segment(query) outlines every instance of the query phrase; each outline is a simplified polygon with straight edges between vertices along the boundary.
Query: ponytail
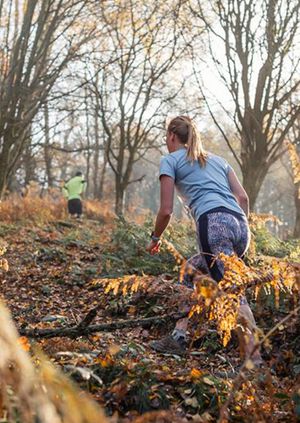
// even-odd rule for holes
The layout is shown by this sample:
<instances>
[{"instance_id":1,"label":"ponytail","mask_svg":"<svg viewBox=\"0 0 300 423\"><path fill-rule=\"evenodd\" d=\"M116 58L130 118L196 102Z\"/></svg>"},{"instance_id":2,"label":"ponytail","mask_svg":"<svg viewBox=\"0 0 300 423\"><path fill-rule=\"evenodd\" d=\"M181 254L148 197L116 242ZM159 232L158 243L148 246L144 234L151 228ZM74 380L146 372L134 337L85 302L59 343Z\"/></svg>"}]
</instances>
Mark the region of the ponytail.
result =
<instances>
[{"instance_id":1,"label":"ponytail","mask_svg":"<svg viewBox=\"0 0 300 423\"><path fill-rule=\"evenodd\" d=\"M187 159L192 162L198 161L201 167L205 166L207 157L207 154L203 147L200 135L197 128L195 124L189 117L185 116L179 116L173 119L172 119L168 126L168 131L176 134L180 142L185 146L187 150L186 155Z\"/></svg>"}]
</instances>

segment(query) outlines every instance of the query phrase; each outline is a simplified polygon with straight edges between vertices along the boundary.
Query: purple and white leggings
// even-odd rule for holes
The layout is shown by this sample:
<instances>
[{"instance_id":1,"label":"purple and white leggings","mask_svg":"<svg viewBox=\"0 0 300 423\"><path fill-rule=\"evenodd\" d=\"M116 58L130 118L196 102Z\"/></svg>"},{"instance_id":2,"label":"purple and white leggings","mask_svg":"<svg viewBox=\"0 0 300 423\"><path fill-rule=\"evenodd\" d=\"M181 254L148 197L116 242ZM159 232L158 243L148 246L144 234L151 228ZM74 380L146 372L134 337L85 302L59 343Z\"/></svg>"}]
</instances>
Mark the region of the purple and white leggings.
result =
<instances>
[{"instance_id":1,"label":"purple and white leggings","mask_svg":"<svg viewBox=\"0 0 300 423\"><path fill-rule=\"evenodd\" d=\"M246 217L227 209L223 207L219 207L201 215L197 223L197 234L200 253L192 257L188 262L194 267L209 274L212 278L218 282L222 279L224 272L224 266L221 260L215 260L215 256L221 253L228 255L236 254L239 257L243 257L249 245L250 239L250 231Z\"/></svg>"}]
</instances>

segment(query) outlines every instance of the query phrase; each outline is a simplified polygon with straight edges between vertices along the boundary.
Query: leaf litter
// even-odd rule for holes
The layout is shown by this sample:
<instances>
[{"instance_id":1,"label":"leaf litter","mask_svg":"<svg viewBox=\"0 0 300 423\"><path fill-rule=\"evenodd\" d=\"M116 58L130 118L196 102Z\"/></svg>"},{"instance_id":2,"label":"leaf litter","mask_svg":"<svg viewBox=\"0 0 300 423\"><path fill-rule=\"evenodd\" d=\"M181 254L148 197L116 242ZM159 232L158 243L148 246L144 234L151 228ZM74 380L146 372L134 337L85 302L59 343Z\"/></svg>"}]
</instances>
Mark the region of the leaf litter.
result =
<instances>
[{"instance_id":1,"label":"leaf litter","mask_svg":"<svg viewBox=\"0 0 300 423\"><path fill-rule=\"evenodd\" d=\"M221 407L234 387L234 379L238 373L237 369L240 363L236 339L226 339L226 347L222 347L215 322L204 319L195 312L190 325L191 340L190 354L183 358L178 356L157 354L148 347L150 341L166 334L172 329L174 321L157 323L151 326L120 329L110 332L100 332L74 339L63 338L43 339L36 342L25 338L18 339L23 349L32 351L37 346L84 390L92 396L115 422L136 422L217 421ZM163 314L167 311L180 310L181 304L187 301L188 292L183 285L177 283L178 275L175 257L173 264L169 257L169 272L161 276L141 274L138 278L133 278L132 274L120 274L118 278L108 277L108 271L120 260L120 251L111 238L114 228L87 222L75 227L58 227L50 224L45 227L6 227L3 238L6 242L7 248L5 255L9 267L4 263L1 284L1 293L12 314L18 328L51 328L78 324L93 307L100 306L92 324L113 322L124 317L135 319ZM299 357L300 337L298 316L293 316L286 326L280 328L263 348L266 369L255 372L250 361L246 367L246 372L230 406L230 419L240 418L244 421L252 421L254 415L262 421L272 414L275 422L296 419L300 401L299 388ZM258 325L266 332L284 317L297 303L294 298L265 286L259 293L257 301L253 301ZM208 296L202 287L206 306ZM132 281L131 285L126 285L126 281Z\"/></svg>"}]
</instances>

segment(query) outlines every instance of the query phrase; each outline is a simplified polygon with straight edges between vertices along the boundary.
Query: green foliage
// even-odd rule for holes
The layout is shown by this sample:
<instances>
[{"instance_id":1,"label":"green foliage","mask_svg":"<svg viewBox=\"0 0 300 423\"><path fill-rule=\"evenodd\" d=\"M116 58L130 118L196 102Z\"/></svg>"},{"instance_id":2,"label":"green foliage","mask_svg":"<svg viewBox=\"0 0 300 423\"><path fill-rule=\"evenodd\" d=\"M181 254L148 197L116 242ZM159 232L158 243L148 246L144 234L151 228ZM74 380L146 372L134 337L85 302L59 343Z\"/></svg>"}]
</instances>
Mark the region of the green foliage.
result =
<instances>
[{"instance_id":1,"label":"green foliage","mask_svg":"<svg viewBox=\"0 0 300 423\"><path fill-rule=\"evenodd\" d=\"M112 235L109 248L104 248L103 256L104 260L103 275L114 277L120 274L151 274L156 275L164 273L168 273L174 276L178 271L178 266L172 255L163 244L159 255L151 256L145 249L150 239L150 234L154 226L153 220L150 216L142 226L122 219L118 220ZM294 240L287 242L282 241L275 236L265 227L258 227L253 230L253 236L255 245L256 253L266 255L271 255L275 257L286 257L295 261L300 261L300 245L298 240ZM193 223L173 220L164 234L164 238L173 244L177 251L186 258L188 258L197 253L197 245L195 229Z\"/></svg>"},{"instance_id":2,"label":"green foliage","mask_svg":"<svg viewBox=\"0 0 300 423\"><path fill-rule=\"evenodd\" d=\"M274 235L264 226L260 226L252 230L254 238L256 253L258 254L262 254L281 258L286 257L291 257L296 261L300 261L300 245L299 240L282 241Z\"/></svg>"},{"instance_id":3,"label":"green foliage","mask_svg":"<svg viewBox=\"0 0 300 423\"><path fill-rule=\"evenodd\" d=\"M160 254L152 256L144 249L150 240L150 234L154 226L153 218L149 217L144 224L137 224L121 218L116 221L116 225L112 233L109 245L103 245L103 268L102 275L110 277L116 277L122 274L136 274L140 275L147 274L158 275L163 273L167 273L173 276L178 272L178 266L175 259L163 243ZM281 258L285 257L293 261L300 261L300 245L299 240L293 240L286 242L282 241L275 236L265 226L260 226L252 229L253 241L254 241L256 254L268 255ZM197 253L197 242L195 228L192 222L173 220L165 232L163 237L174 245L175 249L184 257L188 259L193 255Z\"/></svg>"},{"instance_id":4,"label":"green foliage","mask_svg":"<svg viewBox=\"0 0 300 423\"><path fill-rule=\"evenodd\" d=\"M104 266L104 274L111 276L116 276L119 274L149 274L158 275L164 273L175 273L179 270L174 258L163 244L159 255L151 256L145 249L150 240L150 235L154 225L153 220L149 218L142 226L135 223L126 221L123 219L119 219L115 229L112 234L110 246L103 252ZM173 221L163 236L172 243L179 252L185 257L189 257L196 253L196 237L194 228L192 224Z\"/></svg>"},{"instance_id":5,"label":"green foliage","mask_svg":"<svg viewBox=\"0 0 300 423\"><path fill-rule=\"evenodd\" d=\"M90 243L92 243L94 236L95 236L93 232L90 228L85 228L75 227L68 232L66 236L62 239L62 243L66 246L74 246L81 247L86 245Z\"/></svg>"},{"instance_id":6,"label":"green foliage","mask_svg":"<svg viewBox=\"0 0 300 423\"><path fill-rule=\"evenodd\" d=\"M207 353L212 354L213 354L221 350L222 348L219 337L217 333L218 332L216 332L208 334L205 338L201 346Z\"/></svg>"},{"instance_id":7,"label":"green foliage","mask_svg":"<svg viewBox=\"0 0 300 423\"><path fill-rule=\"evenodd\" d=\"M0 227L0 236L3 237L14 233L19 229L16 225L12 224L6 224L1 222Z\"/></svg>"},{"instance_id":8,"label":"green foliage","mask_svg":"<svg viewBox=\"0 0 300 423\"><path fill-rule=\"evenodd\" d=\"M276 237L265 227L260 226L253 231L254 233L255 244L256 248L256 252L266 255L271 255L277 257L283 257L288 254L288 250L285 243Z\"/></svg>"}]
</instances>

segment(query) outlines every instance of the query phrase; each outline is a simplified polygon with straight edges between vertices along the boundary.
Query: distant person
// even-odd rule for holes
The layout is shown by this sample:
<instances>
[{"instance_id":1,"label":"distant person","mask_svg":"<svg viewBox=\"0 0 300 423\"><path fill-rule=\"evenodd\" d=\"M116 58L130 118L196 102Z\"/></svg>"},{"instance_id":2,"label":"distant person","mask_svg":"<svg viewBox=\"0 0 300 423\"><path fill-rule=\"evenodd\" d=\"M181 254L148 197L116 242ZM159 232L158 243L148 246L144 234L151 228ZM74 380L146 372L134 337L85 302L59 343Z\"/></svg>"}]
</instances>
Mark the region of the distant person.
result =
<instances>
[{"instance_id":1,"label":"distant person","mask_svg":"<svg viewBox=\"0 0 300 423\"><path fill-rule=\"evenodd\" d=\"M222 158L204 150L200 136L194 122L187 116L179 116L171 120L167 128L166 141L169 154L162 158L160 166L160 208L147 250L153 255L159 252L161 243L160 238L169 223L173 208L174 188L176 187L180 194L185 200L195 221L197 230L197 237L200 253L197 260L193 259L191 263L200 269L204 270L217 282L222 280L224 273L224 266L221 260L213 259L221 253L243 257L249 245L250 237L250 232L247 220L249 203L247 195L230 165ZM254 333L255 323L253 315L245 297L240 300L239 314L238 319L243 321L244 330L238 330L241 353L247 357L251 355L255 342L255 337ZM186 335L188 319L183 319L178 321L174 330L171 334L151 344L152 348L159 352L176 353L184 353L187 343ZM253 354L252 359L257 365L263 362L258 349Z\"/></svg>"},{"instance_id":2,"label":"distant person","mask_svg":"<svg viewBox=\"0 0 300 423\"><path fill-rule=\"evenodd\" d=\"M82 214L82 203L81 196L85 190L86 184L83 177L82 172L78 171L73 178L70 179L63 187L63 192L65 196L68 200L68 210L69 214L73 217L80 218Z\"/></svg>"}]
</instances>

